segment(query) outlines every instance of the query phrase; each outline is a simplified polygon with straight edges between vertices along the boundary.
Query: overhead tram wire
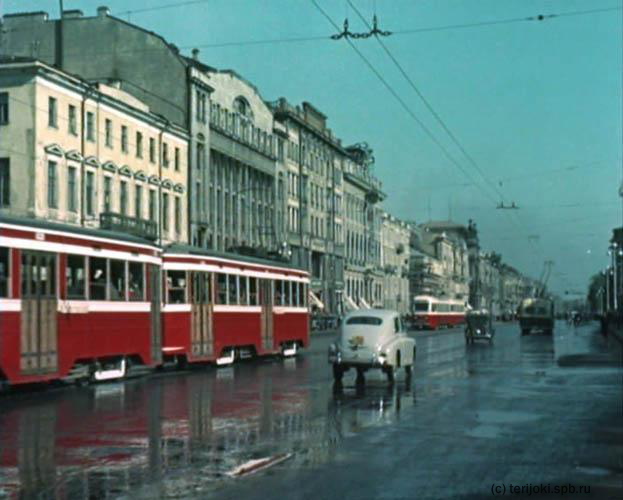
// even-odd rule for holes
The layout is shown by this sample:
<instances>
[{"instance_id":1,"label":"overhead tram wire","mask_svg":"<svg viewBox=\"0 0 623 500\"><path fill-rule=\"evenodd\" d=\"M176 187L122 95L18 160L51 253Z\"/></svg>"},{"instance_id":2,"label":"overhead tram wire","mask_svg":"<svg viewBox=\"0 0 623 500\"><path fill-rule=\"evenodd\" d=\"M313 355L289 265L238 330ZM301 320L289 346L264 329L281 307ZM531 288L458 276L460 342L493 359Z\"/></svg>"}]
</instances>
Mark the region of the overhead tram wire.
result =
<instances>
[{"instance_id":1,"label":"overhead tram wire","mask_svg":"<svg viewBox=\"0 0 623 500\"><path fill-rule=\"evenodd\" d=\"M497 195L501 199L505 198L494 182L485 174L483 170L468 152L438 113L429 102L409 75L381 38L376 33L374 37L383 50L393 63L410 86L414 91L437 122L442 128L454 144L486 183ZM361 13L352 0L347 0L348 3L372 34L373 29L367 20ZM510 220L519 229L523 229L523 225L520 220L518 214L507 214ZM529 241L531 244L536 247L536 242ZM533 18L527 18L523 20L529 20Z\"/></svg>"},{"instance_id":2,"label":"overhead tram wire","mask_svg":"<svg viewBox=\"0 0 623 500\"><path fill-rule=\"evenodd\" d=\"M499 197L502 198L502 193L497 187L485 174L481 168L467 151L455 135L449 128L445 122L419 89L411 77L407 73L403 67L384 42L379 36L373 36L414 91L424 104L428 110L469 162L476 170L485 182L490 185ZM372 27L351 0L347 0L348 3L368 28L372 31Z\"/></svg>"},{"instance_id":3,"label":"overhead tram wire","mask_svg":"<svg viewBox=\"0 0 623 500\"><path fill-rule=\"evenodd\" d=\"M409 75L378 34L379 32L376 25L376 11L374 14L375 24L374 29L362 14L352 0L347 0L347 2L370 31L383 50L393 63L426 107L454 144L486 183L497 195L500 199L504 198L502 193L498 188L496 184L488 178L482 169L468 152L438 113L429 102ZM508 214L509 219L518 229L522 229L523 225L516 214ZM530 242L533 246L537 242Z\"/></svg>"},{"instance_id":4,"label":"overhead tram wire","mask_svg":"<svg viewBox=\"0 0 623 500\"><path fill-rule=\"evenodd\" d=\"M398 93L387 81L371 62L367 58L354 44L349 38L345 38L346 41L368 67L398 102L407 113L420 127L425 133L441 150L448 160L453 164L476 186L494 203L497 201L489 192L485 190L481 184L476 183L469 173L448 151L444 146L423 122L422 122ZM339 27L317 2L316 0L311 0L312 3L327 20L333 25L335 29L339 31Z\"/></svg>"},{"instance_id":5,"label":"overhead tram wire","mask_svg":"<svg viewBox=\"0 0 623 500\"><path fill-rule=\"evenodd\" d=\"M397 30L391 32L392 36L397 35L406 35L442 31L483 27L507 24L533 22L569 16L589 15L606 12L621 11L622 7L563 12L562 13L496 20L450 25ZM242 46L317 41L331 41L331 35L325 36L305 36L285 38L278 38L251 40L243 40L224 42L197 44L178 47L182 49L203 48L205 49ZM197 0L189 2L184 2L153 7L124 11L118 13L112 17L165 9L165 8L203 3L210 0ZM159 48L153 49L131 49L123 52L145 52L163 50ZM24 31L31 31L31 28L3 29L5 33ZM110 53L110 51L101 51L96 54L103 54Z\"/></svg>"}]
</instances>

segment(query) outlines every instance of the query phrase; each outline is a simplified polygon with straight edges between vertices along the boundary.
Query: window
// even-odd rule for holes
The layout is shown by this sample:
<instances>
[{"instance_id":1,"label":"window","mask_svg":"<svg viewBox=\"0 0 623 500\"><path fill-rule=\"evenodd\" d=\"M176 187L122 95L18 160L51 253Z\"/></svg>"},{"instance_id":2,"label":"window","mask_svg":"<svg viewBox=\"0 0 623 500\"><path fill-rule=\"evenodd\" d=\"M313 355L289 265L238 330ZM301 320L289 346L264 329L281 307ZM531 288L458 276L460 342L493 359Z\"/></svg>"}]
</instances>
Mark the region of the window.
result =
<instances>
[{"instance_id":1,"label":"window","mask_svg":"<svg viewBox=\"0 0 623 500\"><path fill-rule=\"evenodd\" d=\"M175 227L175 231L178 235L179 234L181 233L181 200L179 196L176 196L175 198L174 219Z\"/></svg>"},{"instance_id":2,"label":"window","mask_svg":"<svg viewBox=\"0 0 623 500\"><path fill-rule=\"evenodd\" d=\"M149 220L154 221L156 220L156 190L152 189L150 189L149 194Z\"/></svg>"},{"instance_id":3,"label":"window","mask_svg":"<svg viewBox=\"0 0 623 500\"><path fill-rule=\"evenodd\" d=\"M136 157L138 158L142 158L143 156L143 137L142 133L137 131L136 134Z\"/></svg>"},{"instance_id":4,"label":"window","mask_svg":"<svg viewBox=\"0 0 623 500\"><path fill-rule=\"evenodd\" d=\"M228 304L238 304L238 275L230 275L228 280L229 284L228 289L229 300Z\"/></svg>"},{"instance_id":5,"label":"window","mask_svg":"<svg viewBox=\"0 0 623 500\"><path fill-rule=\"evenodd\" d=\"M49 208L57 208L57 166L56 162L49 161L48 164L48 196L47 196Z\"/></svg>"},{"instance_id":6,"label":"window","mask_svg":"<svg viewBox=\"0 0 623 500\"><path fill-rule=\"evenodd\" d=\"M428 310L429 305L428 302L415 302L414 307L415 312L427 312Z\"/></svg>"},{"instance_id":7,"label":"window","mask_svg":"<svg viewBox=\"0 0 623 500\"><path fill-rule=\"evenodd\" d=\"M123 125L121 127L121 149L123 153L127 153L128 151L128 130L127 126Z\"/></svg>"},{"instance_id":8,"label":"window","mask_svg":"<svg viewBox=\"0 0 623 500\"><path fill-rule=\"evenodd\" d=\"M0 207L6 207L10 206L10 169L9 158L0 158Z\"/></svg>"},{"instance_id":9,"label":"window","mask_svg":"<svg viewBox=\"0 0 623 500\"><path fill-rule=\"evenodd\" d=\"M9 98L7 92L0 92L0 125L4 125L9 123Z\"/></svg>"},{"instance_id":10,"label":"window","mask_svg":"<svg viewBox=\"0 0 623 500\"><path fill-rule=\"evenodd\" d=\"M155 141L153 138L149 138L149 160L151 163L155 163L156 159L155 146Z\"/></svg>"},{"instance_id":11,"label":"window","mask_svg":"<svg viewBox=\"0 0 623 500\"><path fill-rule=\"evenodd\" d=\"M67 207L69 211L73 212L77 212L76 187L76 168L69 166L68 169L68 176L67 199Z\"/></svg>"},{"instance_id":12,"label":"window","mask_svg":"<svg viewBox=\"0 0 623 500\"><path fill-rule=\"evenodd\" d=\"M113 144L112 143L112 122L110 119L106 119L105 122L105 145L112 148Z\"/></svg>"},{"instance_id":13,"label":"window","mask_svg":"<svg viewBox=\"0 0 623 500\"><path fill-rule=\"evenodd\" d=\"M394 331L395 333L399 333L401 331L401 327L399 318L395 316L394 321Z\"/></svg>"},{"instance_id":14,"label":"window","mask_svg":"<svg viewBox=\"0 0 623 500\"><path fill-rule=\"evenodd\" d=\"M86 272L85 257L77 255L68 255L66 269L66 281L67 299L77 299L82 300L86 299Z\"/></svg>"},{"instance_id":15,"label":"window","mask_svg":"<svg viewBox=\"0 0 623 500\"><path fill-rule=\"evenodd\" d=\"M227 281L227 275L225 274L218 273L216 283L216 304L227 304L228 293L227 288L228 279Z\"/></svg>"},{"instance_id":16,"label":"window","mask_svg":"<svg viewBox=\"0 0 623 500\"><path fill-rule=\"evenodd\" d=\"M169 196L167 193L163 193L162 198L162 224L164 232L169 230Z\"/></svg>"},{"instance_id":17,"label":"window","mask_svg":"<svg viewBox=\"0 0 623 500\"><path fill-rule=\"evenodd\" d=\"M177 146L174 151L174 167L175 171L179 171L180 169L180 150Z\"/></svg>"},{"instance_id":18,"label":"window","mask_svg":"<svg viewBox=\"0 0 623 500\"><path fill-rule=\"evenodd\" d=\"M381 325L383 321L382 318L370 316L356 316L349 318L346 322L347 325L365 325L376 326Z\"/></svg>"},{"instance_id":19,"label":"window","mask_svg":"<svg viewBox=\"0 0 623 500\"><path fill-rule=\"evenodd\" d=\"M123 216L127 214L127 205L128 193L127 182L125 181L121 181L120 186L120 212Z\"/></svg>"},{"instance_id":20,"label":"window","mask_svg":"<svg viewBox=\"0 0 623 500\"><path fill-rule=\"evenodd\" d=\"M284 303L284 282L281 280L276 280L275 283L274 301L274 305L283 305Z\"/></svg>"},{"instance_id":21,"label":"window","mask_svg":"<svg viewBox=\"0 0 623 500\"><path fill-rule=\"evenodd\" d=\"M87 112L86 115L86 139L89 141L94 142L95 138L94 121L94 116L93 112Z\"/></svg>"},{"instance_id":22,"label":"window","mask_svg":"<svg viewBox=\"0 0 623 500\"><path fill-rule=\"evenodd\" d=\"M110 212L111 210L112 185L112 178L105 175L104 180L104 212Z\"/></svg>"},{"instance_id":23,"label":"window","mask_svg":"<svg viewBox=\"0 0 623 500\"><path fill-rule=\"evenodd\" d=\"M91 257L89 264L89 296L91 300L106 300L106 286L108 273L107 270L107 259Z\"/></svg>"},{"instance_id":24,"label":"window","mask_svg":"<svg viewBox=\"0 0 623 500\"><path fill-rule=\"evenodd\" d=\"M126 278L125 267L125 261L110 259L110 281L109 285L110 295L110 300L115 301L122 301L126 300L125 291L125 284Z\"/></svg>"},{"instance_id":25,"label":"window","mask_svg":"<svg viewBox=\"0 0 623 500\"><path fill-rule=\"evenodd\" d=\"M167 278L166 276L168 294L167 303L174 304L187 303L186 293L187 283L186 271L167 271Z\"/></svg>"},{"instance_id":26,"label":"window","mask_svg":"<svg viewBox=\"0 0 623 500\"><path fill-rule=\"evenodd\" d=\"M9 249L5 247L0 247L0 297L5 298L9 297L9 285L10 281L9 264Z\"/></svg>"},{"instance_id":27,"label":"window","mask_svg":"<svg viewBox=\"0 0 623 500\"><path fill-rule=\"evenodd\" d=\"M145 297L144 264L137 262L128 262L129 272L128 276L129 288L129 301L145 301Z\"/></svg>"},{"instance_id":28,"label":"window","mask_svg":"<svg viewBox=\"0 0 623 500\"><path fill-rule=\"evenodd\" d=\"M169 164L168 145L168 144L163 142L162 144L163 152L162 158L163 166L164 168L168 168Z\"/></svg>"},{"instance_id":29,"label":"window","mask_svg":"<svg viewBox=\"0 0 623 500\"><path fill-rule=\"evenodd\" d=\"M197 167L200 171L204 169L205 161L205 148L204 144L198 142L197 147Z\"/></svg>"},{"instance_id":30,"label":"window","mask_svg":"<svg viewBox=\"0 0 623 500\"><path fill-rule=\"evenodd\" d=\"M58 120L57 103L57 99L53 97L48 97L48 126L56 128Z\"/></svg>"},{"instance_id":31,"label":"window","mask_svg":"<svg viewBox=\"0 0 623 500\"><path fill-rule=\"evenodd\" d=\"M77 135L77 122L76 107L73 105L69 105L68 110L68 132L73 135Z\"/></svg>"},{"instance_id":32,"label":"window","mask_svg":"<svg viewBox=\"0 0 623 500\"><path fill-rule=\"evenodd\" d=\"M86 201L86 211L88 215L94 215L94 173L89 171L86 174L86 191L85 195Z\"/></svg>"},{"instance_id":33,"label":"window","mask_svg":"<svg viewBox=\"0 0 623 500\"><path fill-rule=\"evenodd\" d=\"M257 278L251 277L249 279L249 304L252 305L259 305L258 286Z\"/></svg>"},{"instance_id":34,"label":"window","mask_svg":"<svg viewBox=\"0 0 623 500\"><path fill-rule=\"evenodd\" d=\"M249 305L248 288L248 277L244 276L239 276L239 305Z\"/></svg>"},{"instance_id":35,"label":"window","mask_svg":"<svg viewBox=\"0 0 623 500\"><path fill-rule=\"evenodd\" d=\"M136 185L135 188L135 216L138 220L142 218L142 186L140 185Z\"/></svg>"}]
</instances>

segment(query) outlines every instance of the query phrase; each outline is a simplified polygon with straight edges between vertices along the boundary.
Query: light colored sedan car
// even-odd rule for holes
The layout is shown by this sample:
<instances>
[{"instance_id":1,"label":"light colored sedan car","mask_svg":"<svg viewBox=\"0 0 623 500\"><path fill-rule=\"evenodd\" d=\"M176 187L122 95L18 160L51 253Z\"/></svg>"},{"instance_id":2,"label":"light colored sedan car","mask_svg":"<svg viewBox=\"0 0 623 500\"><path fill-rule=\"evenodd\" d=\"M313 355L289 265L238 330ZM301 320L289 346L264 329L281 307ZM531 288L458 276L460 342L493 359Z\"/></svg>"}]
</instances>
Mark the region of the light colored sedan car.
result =
<instances>
[{"instance_id":1,"label":"light colored sedan car","mask_svg":"<svg viewBox=\"0 0 623 500\"><path fill-rule=\"evenodd\" d=\"M416 341L407 335L398 311L379 309L368 309L351 312L343 320L338 340L329 347L328 361L333 367L334 380L339 384L344 373L352 367L356 369L358 382L363 382L364 372L371 368L380 369L385 373L390 383L394 382L394 373L396 369L404 368L407 376L410 377L416 356Z\"/></svg>"}]
</instances>

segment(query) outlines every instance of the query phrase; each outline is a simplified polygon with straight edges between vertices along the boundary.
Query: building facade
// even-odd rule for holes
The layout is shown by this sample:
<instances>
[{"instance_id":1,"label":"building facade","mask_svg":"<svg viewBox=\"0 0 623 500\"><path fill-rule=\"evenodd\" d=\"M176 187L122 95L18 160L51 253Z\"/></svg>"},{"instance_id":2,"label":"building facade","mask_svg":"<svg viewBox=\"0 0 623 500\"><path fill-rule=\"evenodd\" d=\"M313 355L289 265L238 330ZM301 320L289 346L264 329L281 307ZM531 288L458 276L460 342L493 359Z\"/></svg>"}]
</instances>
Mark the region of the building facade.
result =
<instances>
[{"instance_id":1,"label":"building facade","mask_svg":"<svg viewBox=\"0 0 623 500\"><path fill-rule=\"evenodd\" d=\"M284 97L271 104L274 114L277 139L278 176L277 187L277 210L283 210L283 231L292 254L292 262L309 270L311 278L312 303L317 310L332 314L343 313L344 267L344 186L343 171L345 162L350 160L349 154L327 126L326 116L309 103L305 102L299 106L293 106ZM283 199L281 194L283 181Z\"/></svg>"},{"instance_id":2,"label":"building facade","mask_svg":"<svg viewBox=\"0 0 623 500\"><path fill-rule=\"evenodd\" d=\"M157 34L113 16L107 7L99 7L95 16L84 16L80 10L65 11L62 19L52 19L44 12L9 14L4 16L1 28L4 36L0 36L0 54L36 59L56 68L81 77L91 83L112 83L120 90L144 103L152 112L161 116L167 123L189 130L189 147L186 159L188 163L188 206L189 242L199 246L206 246L208 238L208 209L205 198L208 188L209 141L210 87L207 76L186 58L181 55L176 47Z\"/></svg>"},{"instance_id":3,"label":"building facade","mask_svg":"<svg viewBox=\"0 0 623 500\"><path fill-rule=\"evenodd\" d=\"M117 230L128 232L166 244L174 241L187 243L187 160L188 136L185 130L152 113L144 103L113 85L91 84L41 62L24 59L0 60L0 102L4 102L0 130L0 181L3 193L0 208L1 214L23 217L33 217L83 226Z\"/></svg>"},{"instance_id":4,"label":"building facade","mask_svg":"<svg viewBox=\"0 0 623 500\"><path fill-rule=\"evenodd\" d=\"M382 217L381 234L381 259L384 273L383 292L383 307L396 310L404 314L410 311L409 297L410 229L408 224L384 212Z\"/></svg>"},{"instance_id":5,"label":"building facade","mask_svg":"<svg viewBox=\"0 0 623 500\"><path fill-rule=\"evenodd\" d=\"M345 266L344 274L345 286L345 306L350 309L359 308L382 307L384 274L381 258L381 230L382 210L378 204L385 198L380 181L372 173L374 158L372 150L365 144L358 144L346 148L350 156L345 158L343 165L344 187L344 204Z\"/></svg>"}]
</instances>

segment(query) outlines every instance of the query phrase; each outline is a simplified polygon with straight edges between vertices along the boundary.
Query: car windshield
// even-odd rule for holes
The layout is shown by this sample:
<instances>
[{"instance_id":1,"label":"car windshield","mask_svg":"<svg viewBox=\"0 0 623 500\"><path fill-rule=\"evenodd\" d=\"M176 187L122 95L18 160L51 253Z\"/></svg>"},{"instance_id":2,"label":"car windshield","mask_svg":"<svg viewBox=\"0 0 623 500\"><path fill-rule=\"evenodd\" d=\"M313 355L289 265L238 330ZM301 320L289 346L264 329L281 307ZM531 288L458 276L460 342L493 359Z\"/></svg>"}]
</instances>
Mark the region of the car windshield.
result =
<instances>
[{"instance_id":1,"label":"car windshield","mask_svg":"<svg viewBox=\"0 0 623 500\"><path fill-rule=\"evenodd\" d=\"M356 316L348 319L346 322L347 325L371 325L376 326L381 325L383 320L381 318L372 316Z\"/></svg>"}]
</instances>

